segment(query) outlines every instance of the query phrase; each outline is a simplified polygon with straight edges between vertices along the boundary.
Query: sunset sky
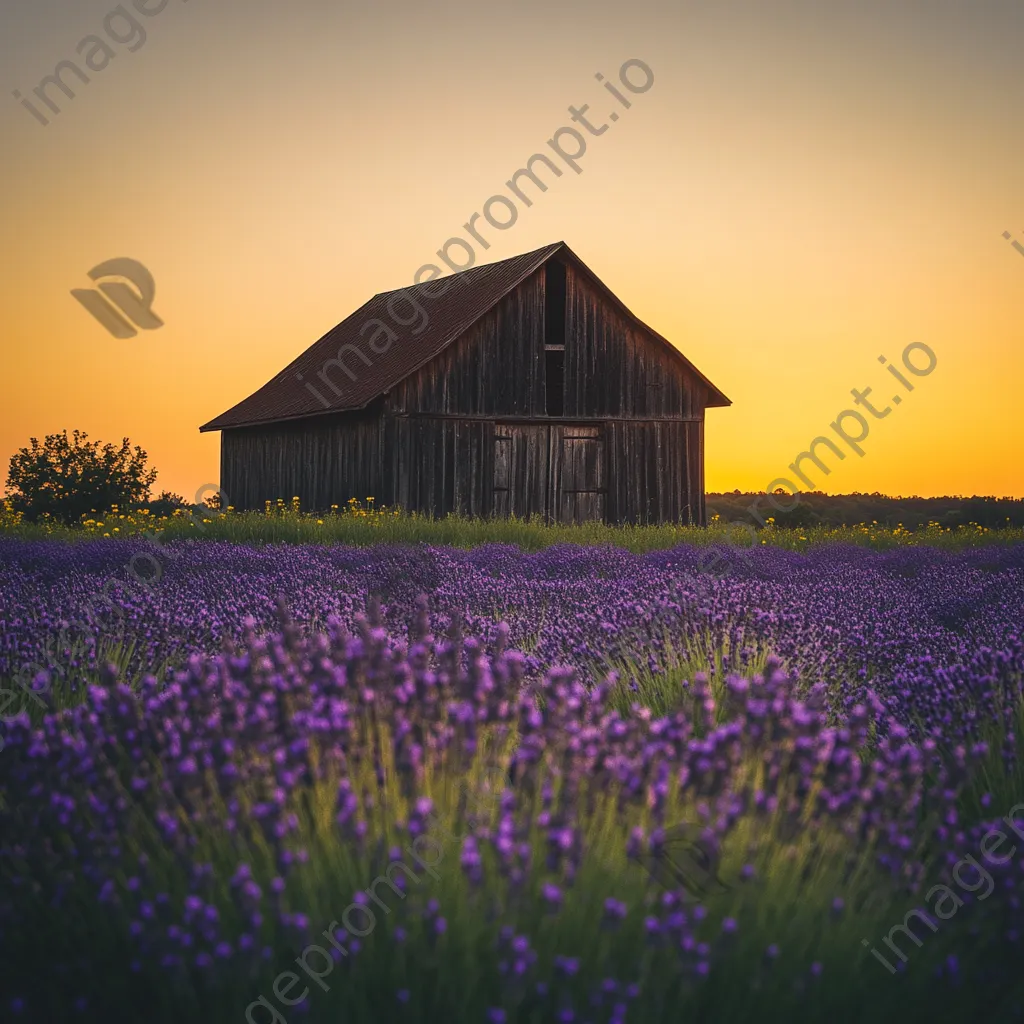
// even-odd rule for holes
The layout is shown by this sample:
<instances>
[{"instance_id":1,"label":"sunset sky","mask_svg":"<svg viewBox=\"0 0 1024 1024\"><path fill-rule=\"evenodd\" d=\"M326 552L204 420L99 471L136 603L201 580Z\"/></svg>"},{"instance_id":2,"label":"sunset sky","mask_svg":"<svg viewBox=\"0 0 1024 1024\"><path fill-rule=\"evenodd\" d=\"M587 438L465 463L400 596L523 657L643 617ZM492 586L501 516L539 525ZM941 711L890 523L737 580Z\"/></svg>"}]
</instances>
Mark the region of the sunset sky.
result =
<instances>
[{"instance_id":1,"label":"sunset sky","mask_svg":"<svg viewBox=\"0 0 1024 1024\"><path fill-rule=\"evenodd\" d=\"M477 225L491 245L477 260L490 263L563 239L639 318L672 341L734 402L706 414L706 489L763 489L868 386L882 406L900 392L904 400L821 485L832 493L1024 495L1024 257L1011 243L1024 240L1024 5L1017 0L961 3L879 0L692 4L673 2L352 4L310 0L135 0L122 6L147 32L142 45L134 29L110 0L5 0L0 15L3 265L0 370L0 485L10 457L32 437L78 427L97 439L141 444L160 473L156 485L188 496L218 477L220 435L197 428L252 392L376 292L406 286L449 237L470 237L462 225L536 153L583 103L603 134L588 138L578 175L566 167L506 231ZM114 339L71 295L95 265L119 256L139 260L154 274L160 329ZM50 89L62 112L54 115L32 92L59 62L93 56L88 85L65 73L76 99ZM933 349L937 367L908 393L884 370L913 342ZM631 58L650 66L655 84L623 108L594 75L622 88L618 68ZM12 94L16 90L50 117L44 127ZM80 41L91 34L105 39L114 59Z\"/></svg>"}]
</instances>

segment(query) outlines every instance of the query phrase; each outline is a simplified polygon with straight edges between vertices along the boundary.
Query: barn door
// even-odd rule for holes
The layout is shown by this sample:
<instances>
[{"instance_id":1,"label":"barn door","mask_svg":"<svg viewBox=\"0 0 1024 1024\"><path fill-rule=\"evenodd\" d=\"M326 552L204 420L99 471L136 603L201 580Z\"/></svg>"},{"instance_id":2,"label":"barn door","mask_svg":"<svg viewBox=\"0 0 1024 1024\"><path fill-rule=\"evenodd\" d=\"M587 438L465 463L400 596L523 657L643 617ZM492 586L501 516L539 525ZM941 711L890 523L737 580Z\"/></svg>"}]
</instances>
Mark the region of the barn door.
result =
<instances>
[{"instance_id":1,"label":"barn door","mask_svg":"<svg viewBox=\"0 0 1024 1024\"><path fill-rule=\"evenodd\" d=\"M547 425L526 426L499 424L495 425L494 446L493 511L498 516L514 515L524 518L534 515L546 516L549 485L549 429Z\"/></svg>"},{"instance_id":2,"label":"barn door","mask_svg":"<svg viewBox=\"0 0 1024 1024\"><path fill-rule=\"evenodd\" d=\"M587 521L604 521L606 498L603 429L599 426L559 426L552 426L552 513L561 523L581 523Z\"/></svg>"},{"instance_id":3,"label":"barn door","mask_svg":"<svg viewBox=\"0 0 1024 1024\"><path fill-rule=\"evenodd\" d=\"M496 424L494 440L493 513L499 516L515 515L524 518L533 515L564 523L578 523L604 520L606 507L604 432L600 426L568 426L560 424L524 425Z\"/></svg>"},{"instance_id":4,"label":"barn door","mask_svg":"<svg viewBox=\"0 0 1024 1024\"><path fill-rule=\"evenodd\" d=\"M497 516L508 517L511 512L511 477L513 436L506 428L496 427L494 441L493 513Z\"/></svg>"}]
</instances>

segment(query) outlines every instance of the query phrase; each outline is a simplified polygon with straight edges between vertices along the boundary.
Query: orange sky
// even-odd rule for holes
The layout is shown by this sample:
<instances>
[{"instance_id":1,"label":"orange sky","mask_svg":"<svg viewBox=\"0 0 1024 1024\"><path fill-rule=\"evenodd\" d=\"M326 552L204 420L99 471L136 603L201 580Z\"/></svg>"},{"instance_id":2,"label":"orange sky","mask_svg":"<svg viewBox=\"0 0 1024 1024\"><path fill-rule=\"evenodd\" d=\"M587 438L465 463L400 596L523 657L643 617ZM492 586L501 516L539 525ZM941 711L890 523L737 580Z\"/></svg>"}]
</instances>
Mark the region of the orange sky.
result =
<instances>
[{"instance_id":1,"label":"orange sky","mask_svg":"<svg viewBox=\"0 0 1024 1024\"><path fill-rule=\"evenodd\" d=\"M199 434L197 427L255 390L375 292L403 286L472 215L570 118L567 106L589 104L594 125L622 115L587 146L578 175L566 168L507 231L488 230L487 263L563 239L641 319L671 340L734 401L732 408L708 410L707 489L763 489L868 386L883 406L898 392L904 400L819 487L834 492L1024 495L1024 421L1019 414L1024 365L1024 259L1001 234L1024 240L1024 75L1021 71L1024 5L981 1L955 10L929 2L726 3L690 10L679 3L579 4L380 4L368 9L310 1L290 7L268 0L172 0L152 16L134 15L148 35L140 46L127 21L114 19L109 66L91 76L44 128L9 93L27 95L90 34L102 33L112 0L9 0L0 14L0 63L8 86L0 117L5 152L0 217L5 227L0 408L1 465L31 437L77 427L104 441L128 436L146 449L160 474L156 486L191 495L218 476L219 434ZM115 339L71 297L93 266L116 256L138 259L153 272L161 329ZM918 341L935 351L936 368L908 394L881 366ZM625 111L593 76L617 82L619 66L631 57L650 65L655 84Z\"/></svg>"}]
</instances>

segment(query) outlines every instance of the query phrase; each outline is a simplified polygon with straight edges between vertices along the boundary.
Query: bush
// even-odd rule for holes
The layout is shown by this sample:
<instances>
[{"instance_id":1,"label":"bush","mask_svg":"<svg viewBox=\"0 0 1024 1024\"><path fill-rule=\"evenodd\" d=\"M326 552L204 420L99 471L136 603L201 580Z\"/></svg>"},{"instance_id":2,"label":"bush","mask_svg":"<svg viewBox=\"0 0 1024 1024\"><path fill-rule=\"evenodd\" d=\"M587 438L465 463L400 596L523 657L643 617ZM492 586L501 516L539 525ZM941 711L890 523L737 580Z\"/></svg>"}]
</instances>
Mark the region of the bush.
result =
<instances>
[{"instance_id":1,"label":"bush","mask_svg":"<svg viewBox=\"0 0 1024 1024\"><path fill-rule=\"evenodd\" d=\"M21 448L11 459L7 482L8 495L14 510L33 522L45 517L69 523L76 522L91 511L107 512L115 505L126 508L145 502L158 471L146 467L147 453L124 438L120 446L87 440L87 433L75 430L70 442L66 431L46 436L42 444L33 436L30 448Z\"/></svg>"},{"instance_id":2,"label":"bush","mask_svg":"<svg viewBox=\"0 0 1024 1024\"><path fill-rule=\"evenodd\" d=\"M154 517L172 516L176 510L190 507L184 497L169 491L163 491L154 499L142 505Z\"/></svg>"}]
</instances>

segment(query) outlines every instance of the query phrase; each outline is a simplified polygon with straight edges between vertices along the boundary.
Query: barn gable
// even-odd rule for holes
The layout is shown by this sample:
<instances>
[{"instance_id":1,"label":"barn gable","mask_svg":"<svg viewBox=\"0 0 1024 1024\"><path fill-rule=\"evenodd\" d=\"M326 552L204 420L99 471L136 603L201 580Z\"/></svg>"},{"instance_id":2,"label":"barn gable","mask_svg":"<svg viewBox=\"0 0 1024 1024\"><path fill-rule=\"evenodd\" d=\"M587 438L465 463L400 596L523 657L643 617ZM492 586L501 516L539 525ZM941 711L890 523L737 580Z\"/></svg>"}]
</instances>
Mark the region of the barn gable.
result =
<instances>
[{"instance_id":1,"label":"barn gable","mask_svg":"<svg viewBox=\"0 0 1024 1024\"><path fill-rule=\"evenodd\" d=\"M643 335L708 387L708 405L727 405L731 402L668 341L642 323L614 296L562 241L532 252L411 287L377 294L289 364L258 391L199 428L203 431L221 430L364 408L436 357L557 255L557 262L568 267L568 278L578 286L573 295L581 294L586 281L592 294L591 304L598 295L637 336Z\"/></svg>"}]
</instances>

